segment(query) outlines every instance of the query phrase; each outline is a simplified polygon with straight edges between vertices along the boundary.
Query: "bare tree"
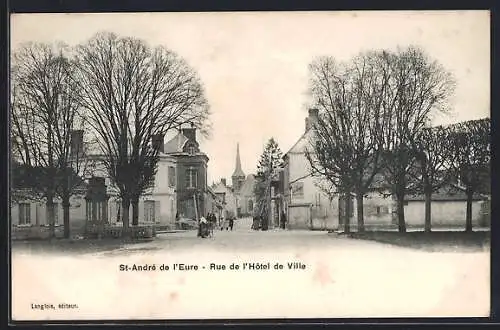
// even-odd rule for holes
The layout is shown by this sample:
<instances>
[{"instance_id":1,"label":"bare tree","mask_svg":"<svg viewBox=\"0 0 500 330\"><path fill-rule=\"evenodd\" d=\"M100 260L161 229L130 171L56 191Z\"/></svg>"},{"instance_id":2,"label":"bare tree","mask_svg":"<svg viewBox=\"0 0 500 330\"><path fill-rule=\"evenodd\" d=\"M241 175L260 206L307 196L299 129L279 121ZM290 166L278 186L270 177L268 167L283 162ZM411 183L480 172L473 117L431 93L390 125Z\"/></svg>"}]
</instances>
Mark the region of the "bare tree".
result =
<instances>
[{"instance_id":1,"label":"bare tree","mask_svg":"<svg viewBox=\"0 0 500 330\"><path fill-rule=\"evenodd\" d=\"M63 200L65 237L69 237L70 224L69 219L69 199L76 185L80 183L79 179L84 167L82 160L73 156L70 151L72 133L75 129L79 117L78 90L77 86L74 82L74 66L69 57L68 47L63 44L57 44L27 43L13 54L12 64L11 105L11 135L13 159L22 164L33 182L31 188L39 192L39 196L46 200L47 216L53 237L55 233L54 198L58 193Z\"/></svg>"},{"instance_id":2,"label":"bare tree","mask_svg":"<svg viewBox=\"0 0 500 330\"><path fill-rule=\"evenodd\" d=\"M409 47L392 53L382 52L380 57L383 69L389 77L389 86L383 95L382 106L388 125L383 125L385 130L383 134L384 142L384 159L383 173L389 189L395 197L397 204L398 227L400 232L406 232L406 227L404 212L404 198L408 191L409 183L408 173L415 161L415 155L412 146L418 134L428 125L433 111L448 112L448 99L454 91L455 82L451 74L444 69L438 62L430 60L422 50L414 47Z\"/></svg>"},{"instance_id":3,"label":"bare tree","mask_svg":"<svg viewBox=\"0 0 500 330\"><path fill-rule=\"evenodd\" d=\"M193 123L206 133L209 110L202 85L194 71L180 58L172 52L162 47L151 48L141 40L125 37L120 37L111 33L99 33L84 44L77 47L77 60L79 71L78 80L82 89L82 104L86 111L87 120L98 142L105 166L113 184L118 188L122 202L124 228L126 232L129 224L129 208L132 202L134 224L138 223L138 197L149 188L154 179L158 160L158 149L151 146L153 136L165 135L167 131L185 123Z\"/></svg>"},{"instance_id":4,"label":"bare tree","mask_svg":"<svg viewBox=\"0 0 500 330\"><path fill-rule=\"evenodd\" d=\"M455 172L464 186L467 197L466 216L466 231L472 231L472 201L474 193L484 193L490 191L490 162L491 158L490 149L490 120L487 118L484 119L468 121L450 126L451 131L450 148L453 148L454 158L452 165Z\"/></svg>"},{"instance_id":5,"label":"bare tree","mask_svg":"<svg viewBox=\"0 0 500 330\"><path fill-rule=\"evenodd\" d=\"M454 160L453 148L449 145L451 136L450 130L442 126L430 127L422 129L416 136L415 142L413 147L415 152L416 164L414 171L417 176L415 179L415 185L410 189L416 192L423 194L425 199L425 232L431 232L431 208L432 194L446 184L450 184L454 176L451 169L452 164Z\"/></svg>"},{"instance_id":6,"label":"bare tree","mask_svg":"<svg viewBox=\"0 0 500 330\"><path fill-rule=\"evenodd\" d=\"M385 116L381 113L382 109L382 97L387 87L387 77L379 67L378 54L373 51L361 54L348 63L338 64L332 57L324 57L317 60L310 65L312 76L310 90L315 104L321 111L312 140L311 152L306 153L314 173L327 179L333 186L338 187L334 193L340 193L344 198L346 213L343 221L345 231L349 232L350 197L352 192L356 194L357 208L358 231L364 231L363 198L369 190L376 175L380 169L381 134Z\"/></svg>"}]
</instances>

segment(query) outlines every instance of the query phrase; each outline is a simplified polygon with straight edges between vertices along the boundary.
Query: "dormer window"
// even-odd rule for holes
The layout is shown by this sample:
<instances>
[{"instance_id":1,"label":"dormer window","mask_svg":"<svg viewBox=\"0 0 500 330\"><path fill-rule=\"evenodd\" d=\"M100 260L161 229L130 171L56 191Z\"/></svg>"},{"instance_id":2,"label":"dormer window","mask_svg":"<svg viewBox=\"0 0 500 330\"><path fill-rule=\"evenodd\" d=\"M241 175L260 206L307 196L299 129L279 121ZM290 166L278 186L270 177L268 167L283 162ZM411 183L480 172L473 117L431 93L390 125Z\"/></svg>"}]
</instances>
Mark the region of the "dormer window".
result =
<instances>
[{"instance_id":1,"label":"dormer window","mask_svg":"<svg viewBox=\"0 0 500 330\"><path fill-rule=\"evenodd\" d=\"M188 152L190 155L194 155L196 152L196 148L193 146L189 146L188 148Z\"/></svg>"}]
</instances>

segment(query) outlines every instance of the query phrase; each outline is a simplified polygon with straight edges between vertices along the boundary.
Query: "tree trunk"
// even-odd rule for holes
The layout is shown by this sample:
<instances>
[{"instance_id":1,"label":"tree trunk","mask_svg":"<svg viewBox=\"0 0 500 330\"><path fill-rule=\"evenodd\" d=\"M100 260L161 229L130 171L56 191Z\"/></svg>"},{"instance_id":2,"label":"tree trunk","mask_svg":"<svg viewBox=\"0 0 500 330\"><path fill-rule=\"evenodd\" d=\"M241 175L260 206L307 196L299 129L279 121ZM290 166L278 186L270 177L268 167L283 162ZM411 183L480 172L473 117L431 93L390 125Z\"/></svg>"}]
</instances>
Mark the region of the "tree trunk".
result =
<instances>
[{"instance_id":1,"label":"tree trunk","mask_svg":"<svg viewBox=\"0 0 500 330\"><path fill-rule=\"evenodd\" d=\"M267 227L268 229L271 224L271 227L274 223L274 220L272 216L272 199L271 192L272 194L271 183L271 178L269 178L269 191L267 195L267 213L266 211L267 219Z\"/></svg>"},{"instance_id":2,"label":"tree trunk","mask_svg":"<svg viewBox=\"0 0 500 330\"><path fill-rule=\"evenodd\" d=\"M351 196L350 192L349 192L345 194L344 202L345 204L344 211L345 209L344 220L344 231L346 234L350 232L350 221L351 205L350 207Z\"/></svg>"},{"instance_id":3,"label":"tree trunk","mask_svg":"<svg viewBox=\"0 0 500 330\"><path fill-rule=\"evenodd\" d=\"M123 236L127 236L129 233L129 213L130 203L130 199L126 198L122 198L122 212L123 232Z\"/></svg>"},{"instance_id":4,"label":"tree trunk","mask_svg":"<svg viewBox=\"0 0 500 330\"><path fill-rule=\"evenodd\" d=\"M401 193L397 195L397 206L398 226L398 230L401 234L406 232L406 226L404 214L404 194Z\"/></svg>"},{"instance_id":5,"label":"tree trunk","mask_svg":"<svg viewBox=\"0 0 500 330\"><path fill-rule=\"evenodd\" d=\"M48 193L46 197L47 198L46 203L46 210L47 218L49 225L50 237L51 239L55 237L55 214L53 198L54 200L54 194L50 193Z\"/></svg>"},{"instance_id":6,"label":"tree trunk","mask_svg":"<svg viewBox=\"0 0 500 330\"><path fill-rule=\"evenodd\" d=\"M364 220L364 213L363 209L364 203L363 194L361 193L357 193L356 197L357 209L357 220L358 232L363 232L365 231Z\"/></svg>"},{"instance_id":7,"label":"tree trunk","mask_svg":"<svg viewBox=\"0 0 500 330\"><path fill-rule=\"evenodd\" d=\"M426 191L425 194L425 224L424 228L425 232L431 232L431 209L432 191Z\"/></svg>"},{"instance_id":8,"label":"tree trunk","mask_svg":"<svg viewBox=\"0 0 500 330\"><path fill-rule=\"evenodd\" d=\"M338 221L339 219L338 227L339 231L341 229L345 221L344 222L343 205L343 200L342 195L339 195L338 198Z\"/></svg>"},{"instance_id":9,"label":"tree trunk","mask_svg":"<svg viewBox=\"0 0 500 330\"><path fill-rule=\"evenodd\" d=\"M472 232L472 206L473 190L471 189L467 189L466 192L467 197L466 212L466 232Z\"/></svg>"},{"instance_id":10,"label":"tree trunk","mask_svg":"<svg viewBox=\"0 0 500 330\"><path fill-rule=\"evenodd\" d=\"M70 198L69 193L64 193L64 195L62 199L63 213L64 233L64 238L68 239L69 237L70 239Z\"/></svg>"},{"instance_id":11,"label":"tree trunk","mask_svg":"<svg viewBox=\"0 0 500 330\"><path fill-rule=\"evenodd\" d=\"M139 202L138 198L133 198L131 202L132 206L132 226L138 226L139 210Z\"/></svg>"}]
</instances>

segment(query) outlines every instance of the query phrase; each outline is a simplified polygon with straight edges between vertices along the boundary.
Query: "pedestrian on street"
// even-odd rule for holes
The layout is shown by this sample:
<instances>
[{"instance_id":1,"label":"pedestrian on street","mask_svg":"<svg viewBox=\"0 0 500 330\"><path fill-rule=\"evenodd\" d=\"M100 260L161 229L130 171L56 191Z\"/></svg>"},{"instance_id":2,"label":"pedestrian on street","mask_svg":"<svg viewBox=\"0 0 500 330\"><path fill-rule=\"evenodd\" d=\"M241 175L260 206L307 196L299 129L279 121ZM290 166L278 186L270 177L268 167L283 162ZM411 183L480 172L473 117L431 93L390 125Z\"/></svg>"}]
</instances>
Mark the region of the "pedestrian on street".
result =
<instances>
[{"instance_id":1,"label":"pedestrian on street","mask_svg":"<svg viewBox=\"0 0 500 330\"><path fill-rule=\"evenodd\" d=\"M282 210L281 221L281 227L282 229L286 229L286 221L287 221L285 212L283 211Z\"/></svg>"},{"instance_id":2,"label":"pedestrian on street","mask_svg":"<svg viewBox=\"0 0 500 330\"><path fill-rule=\"evenodd\" d=\"M232 232L234 224L234 220L232 217L229 221L229 227Z\"/></svg>"}]
</instances>

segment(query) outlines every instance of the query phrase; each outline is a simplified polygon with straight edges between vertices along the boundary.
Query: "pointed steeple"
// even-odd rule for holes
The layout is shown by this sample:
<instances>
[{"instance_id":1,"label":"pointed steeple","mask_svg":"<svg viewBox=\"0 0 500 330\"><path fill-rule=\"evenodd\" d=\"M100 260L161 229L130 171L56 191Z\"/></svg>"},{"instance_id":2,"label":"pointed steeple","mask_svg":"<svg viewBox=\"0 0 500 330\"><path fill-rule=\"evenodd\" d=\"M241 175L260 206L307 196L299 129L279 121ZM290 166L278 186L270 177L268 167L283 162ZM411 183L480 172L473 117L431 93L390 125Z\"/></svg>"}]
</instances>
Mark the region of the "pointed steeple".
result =
<instances>
[{"instance_id":1,"label":"pointed steeple","mask_svg":"<svg viewBox=\"0 0 500 330\"><path fill-rule=\"evenodd\" d=\"M239 149L239 143L237 143L237 147L236 162L235 170L232 176L233 177L245 177L245 175L243 171L242 172L241 163Z\"/></svg>"}]
</instances>

